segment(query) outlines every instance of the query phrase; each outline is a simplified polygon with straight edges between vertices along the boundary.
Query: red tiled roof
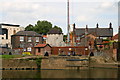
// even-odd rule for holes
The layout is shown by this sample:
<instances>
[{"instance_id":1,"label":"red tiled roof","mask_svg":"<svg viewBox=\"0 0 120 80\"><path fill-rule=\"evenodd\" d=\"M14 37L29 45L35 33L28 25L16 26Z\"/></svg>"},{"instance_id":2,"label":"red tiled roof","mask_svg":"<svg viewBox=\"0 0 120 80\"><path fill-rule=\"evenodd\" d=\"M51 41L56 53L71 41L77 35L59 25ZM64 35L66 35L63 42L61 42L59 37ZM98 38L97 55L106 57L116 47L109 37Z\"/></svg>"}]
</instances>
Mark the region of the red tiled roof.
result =
<instances>
[{"instance_id":1,"label":"red tiled roof","mask_svg":"<svg viewBox=\"0 0 120 80\"><path fill-rule=\"evenodd\" d=\"M47 38L47 35L43 35L43 37Z\"/></svg>"},{"instance_id":2,"label":"red tiled roof","mask_svg":"<svg viewBox=\"0 0 120 80\"><path fill-rule=\"evenodd\" d=\"M44 47L48 44L39 44L37 45L33 47Z\"/></svg>"}]
</instances>

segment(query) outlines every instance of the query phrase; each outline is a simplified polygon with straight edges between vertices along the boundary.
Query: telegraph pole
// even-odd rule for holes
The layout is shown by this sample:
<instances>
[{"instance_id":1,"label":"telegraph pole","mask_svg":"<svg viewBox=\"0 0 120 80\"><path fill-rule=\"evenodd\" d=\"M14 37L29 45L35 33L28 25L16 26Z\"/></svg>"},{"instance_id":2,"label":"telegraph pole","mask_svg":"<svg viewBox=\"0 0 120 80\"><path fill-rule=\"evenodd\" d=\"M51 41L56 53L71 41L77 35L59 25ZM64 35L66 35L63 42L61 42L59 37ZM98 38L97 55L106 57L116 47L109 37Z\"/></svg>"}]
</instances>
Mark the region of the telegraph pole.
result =
<instances>
[{"instance_id":1,"label":"telegraph pole","mask_svg":"<svg viewBox=\"0 0 120 80\"><path fill-rule=\"evenodd\" d=\"M69 0L67 0L67 31L68 29L67 37L67 41L68 47L70 42L70 38L69 29L70 29L69 22Z\"/></svg>"}]
</instances>

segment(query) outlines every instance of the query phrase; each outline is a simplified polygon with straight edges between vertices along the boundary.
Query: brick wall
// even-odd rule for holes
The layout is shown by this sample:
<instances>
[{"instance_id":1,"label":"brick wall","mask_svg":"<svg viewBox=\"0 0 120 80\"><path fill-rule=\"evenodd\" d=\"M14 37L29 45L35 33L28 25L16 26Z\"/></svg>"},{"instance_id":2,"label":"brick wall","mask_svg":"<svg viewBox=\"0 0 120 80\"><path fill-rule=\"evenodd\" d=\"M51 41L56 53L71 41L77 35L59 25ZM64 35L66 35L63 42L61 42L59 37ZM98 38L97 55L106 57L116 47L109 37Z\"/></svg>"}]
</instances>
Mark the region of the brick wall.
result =
<instances>
[{"instance_id":1,"label":"brick wall","mask_svg":"<svg viewBox=\"0 0 120 80\"><path fill-rule=\"evenodd\" d=\"M89 54L89 50L85 50L85 48L89 49L86 47L52 47L52 54L54 55L63 54L68 55L68 51L69 53L70 51L71 55L73 50L75 52L75 54L82 55L88 55Z\"/></svg>"}]
</instances>

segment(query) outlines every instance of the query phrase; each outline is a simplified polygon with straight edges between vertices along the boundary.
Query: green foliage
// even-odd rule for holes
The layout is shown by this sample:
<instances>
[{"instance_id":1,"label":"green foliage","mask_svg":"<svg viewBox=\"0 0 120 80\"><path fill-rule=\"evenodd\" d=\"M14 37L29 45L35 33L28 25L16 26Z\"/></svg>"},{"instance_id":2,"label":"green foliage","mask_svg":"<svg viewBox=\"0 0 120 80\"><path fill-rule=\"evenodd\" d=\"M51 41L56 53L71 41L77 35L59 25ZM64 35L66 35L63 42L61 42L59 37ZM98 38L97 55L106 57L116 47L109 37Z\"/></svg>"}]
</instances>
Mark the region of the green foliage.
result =
<instances>
[{"instance_id":1,"label":"green foliage","mask_svg":"<svg viewBox=\"0 0 120 80\"><path fill-rule=\"evenodd\" d=\"M64 35L63 40L65 43L67 39L67 35Z\"/></svg>"},{"instance_id":2,"label":"green foliage","mask_svg":"<svg viewBox=\"0 0 120 80\"><path fill-rule=\"evenodd\" d=\"M53 28L54 29L59 29L62 33L62 29L59 27L55 25Z\"/></svg>"},{"instance_id":3,"label":"green foliage","mask_svg":"<svg viewBox=\"0 0 120 80\"><path fill-rule=\"evenodd\" d=\"M36 61L36 63L39 70L41 66L41 58L37 58Z\"/></svg>"},{"instance_id":4,"label":"green foliage","mask_svg":"<svg viewBox=\"0 0 120 80\"><path fill-rule=\"evenodd\" d=\"M34 26L30 24L25 28L25 31L33 31L34 30Z\"/></svg>"},{"instance_id":5,"label":"green foliage","mask_svg":"<svg viewBox=\"0 0 120 80\"><path fill-rule=\"evenodd\" d=\"M47 34L50 29L52 29L52 25L52 23L47 21L42 21L38 20L36 24L34 26L30 24L24 29L27 31L34 31L40 34ZM54 28L59 29L62 33L62 29L60 27L56 26L53 27Z\"/></svg>"},{"instance_id":6,"label":"green foliage","mask_svg":"<svg viewBox=\"0 0 120 80\"><path fill-rule=\"evenodd\" d=\"M15 58L22 57L22 55L0 55L0 58L8 59Z\"/></svg>"},{"instance_id":7,"label":"green foliage","mask_svg":"<svg viewBox=\"0 0 120 80\"><path fill-rule=\"evenodd\" d=\"M45 21L37 21L37 25L36 23L35 26L33 27L35 27L34 31L41 34L46 34L52 27L52 26L51 22Z\"/></svg>"}]
</instances>

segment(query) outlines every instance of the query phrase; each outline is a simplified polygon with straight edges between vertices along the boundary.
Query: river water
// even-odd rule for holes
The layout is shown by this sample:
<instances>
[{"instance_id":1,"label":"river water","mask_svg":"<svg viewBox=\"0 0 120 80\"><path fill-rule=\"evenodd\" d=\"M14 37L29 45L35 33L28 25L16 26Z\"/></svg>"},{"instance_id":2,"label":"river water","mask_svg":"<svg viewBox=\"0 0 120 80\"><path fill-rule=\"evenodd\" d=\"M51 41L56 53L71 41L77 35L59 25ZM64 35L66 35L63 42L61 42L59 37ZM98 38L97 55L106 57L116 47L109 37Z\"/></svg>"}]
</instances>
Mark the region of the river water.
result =
<instances>
[{"instance_id":1,"label":"river water","mask_svg":"<svg viewBox=\"0 0 120 80\"><path fill-rule=\"evenodd\" d=\"M73 69L75 70L3 70L2 73L2 78L119 78L120 76L120 70L118 69L103 69L101 68L97 69L99 68L95 68L93 69L77 70Z\"/></svg>"}]
</instances>

